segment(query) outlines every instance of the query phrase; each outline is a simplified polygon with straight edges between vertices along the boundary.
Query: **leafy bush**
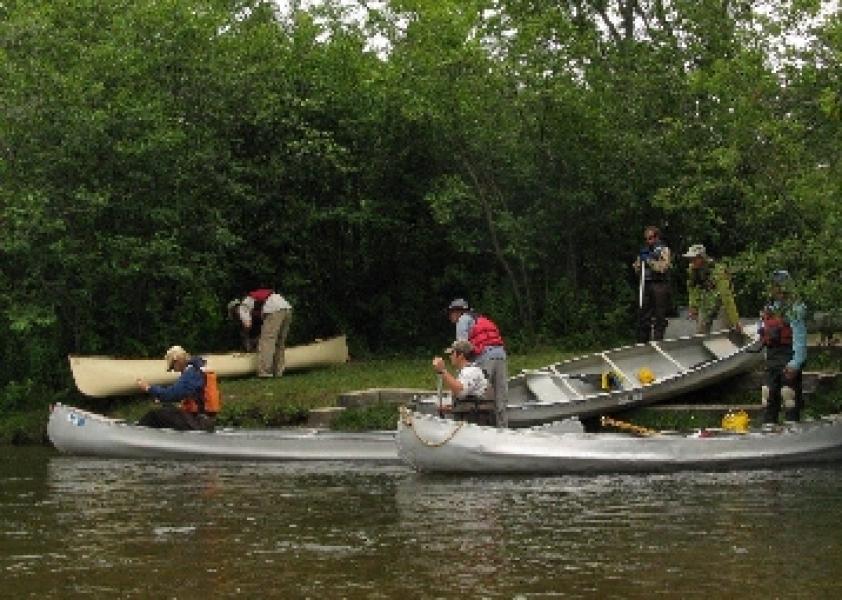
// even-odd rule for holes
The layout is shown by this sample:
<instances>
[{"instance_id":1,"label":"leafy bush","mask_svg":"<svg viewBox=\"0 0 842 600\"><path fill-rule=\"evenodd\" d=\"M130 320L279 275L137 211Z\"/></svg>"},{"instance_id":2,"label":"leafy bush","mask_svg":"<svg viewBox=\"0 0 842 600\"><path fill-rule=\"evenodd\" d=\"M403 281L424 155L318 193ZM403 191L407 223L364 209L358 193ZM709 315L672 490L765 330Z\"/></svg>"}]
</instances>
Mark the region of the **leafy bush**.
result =
<instances>
[{"instance_id":1,"label":"leafy bush","mask_svg":"<svg viewBox=\"0 0 842 600\"><path fill-rule=\"evenodd\" d=\"M340 431L392 430L396 428L398 416L398 406L394 404L379 404L370 407L350 408L339 414L333 422L331 428Z\"/></svg>"},{"instance_id":2,"label":"leafy bush","mask_svg":"<svg viewBox=\"0 0 842 600\"><path fill-rule=\"evenodd\" d=\"M253 428L290 426L303 424L308 418L308 410L302 406L286 404L269 405L238 403L231 403L225 405L217 418L217 427L249 427Z\"/></svg>"}]
</instances>

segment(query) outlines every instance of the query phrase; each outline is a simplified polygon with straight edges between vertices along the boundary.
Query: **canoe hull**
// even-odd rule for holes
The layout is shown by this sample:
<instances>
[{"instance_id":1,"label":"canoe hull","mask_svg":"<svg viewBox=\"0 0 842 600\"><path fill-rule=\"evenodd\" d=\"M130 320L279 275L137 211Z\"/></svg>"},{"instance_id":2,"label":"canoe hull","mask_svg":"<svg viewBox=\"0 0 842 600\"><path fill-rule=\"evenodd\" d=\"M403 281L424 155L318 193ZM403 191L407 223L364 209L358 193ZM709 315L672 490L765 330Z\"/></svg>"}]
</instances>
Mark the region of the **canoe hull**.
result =
<instances>
[{"instance_id":1,"label":"canoe hull","mask_svg":"<svg viewBox=\"0 0 842 600\"><path fill-rule=\"evenodd\" d=\"M722 381L756 367L762 359L760 343L755 336L738 336L726 330L706 335L697 335L616 348L559 362L540 369L526 371L509 378L507 414L509 427L518 428L543 424L575 416L582 418L605 414L663 401ZM598 382L576 379L584 375L598 378L606 372L618 372L620 384L611 390L603 390ZM424 397L417 404L419 411L429 414L437 413L438 398ZM652 383L644 386L635 375L643 367L652 371L657 379ZM444 397L444 405L450 404L450 397Z\"/></svg>"},{"instance_id":2,"label":"canoe hull","mask_svg":"<svg viewBox=\"0 0 842 600\"><path fill-rule=\"evenodd\" d=\"M653 404L712 385L755 368L762 359L758 345L752 343L735 349L733 355L661 377L655 383L594 395L581 399L574 399L551 403L536 402L532 404L511 402L508 410L509 426L522 427L535 425L575 416L585 418L625 409ZM516 377L510 385L510 390L522 389L527 385L523 378Z\"/></svg>"},{"instance_id":3,"label":"canoe hull","mask_svg":"<svg viewBox=\"0 0 842 600\"><path fill-rule=\"evenodd\" d=\"M547 427L517 430L477 426L407 411L401 416L397 437L398 453L405 462L417 470L427 472L456 473L538 474L652 472L684 470L719 470L764 468L842 460L842 416L836 415L816 421L787 425L772 432L755 431L743 434L720 432L710 435L657 434L650 437L640 437L619 433L559 433Z\"/></svg>"},{"instance_id":4,"label":"canoe hull","mask_svg":"<svg viewBox=\"0 0 842 600\"><path fill-rule=\"evenodd\" d=\"M288 461L371 461L389 463L398 463L394 432L344 433L312 429L291 428L272 430L223 430L212 433L195 431L183 432L171 430L141 427L69 406L57 404L52 409L48 423L48 435L55 448L64 454L116 458L209 460Z\"/></svg>"},{"instance_id":5,"label":"canoe hull","mask_svg":"<svg viewBox=\"0 0 842 600\"><path fill-rule=\"evenodd\" d=\"M82 394L93 397L104 397L137 393L136 379L141 378L152 384L171 384L177 379L178 373L167 372L164 359L125 359L103 356L71 356L69 360L75 384ZM349 361L346 336L338 336L330 339L317 341L310 344L286 348L285 368L291 371L343 363ZM245 376L257 373L257 357L256 353L232 352L221 354L202 354L211 369L220 377Z\"/></svg>"}]
</instances>

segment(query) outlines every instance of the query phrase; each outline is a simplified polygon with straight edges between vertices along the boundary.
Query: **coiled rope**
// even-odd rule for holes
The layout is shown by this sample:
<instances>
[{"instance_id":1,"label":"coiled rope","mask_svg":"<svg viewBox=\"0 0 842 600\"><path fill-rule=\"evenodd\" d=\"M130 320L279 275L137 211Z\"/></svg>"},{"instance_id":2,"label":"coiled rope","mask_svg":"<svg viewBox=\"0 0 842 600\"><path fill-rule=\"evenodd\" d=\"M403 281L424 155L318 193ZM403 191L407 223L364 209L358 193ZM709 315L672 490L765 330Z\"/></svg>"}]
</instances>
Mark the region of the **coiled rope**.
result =
<instances>
[{"instance_id":1,"label":"coiled rope","mask_svg":"<svg viewBox=\"0 0 842 600\"><path fill-rule=\"evenodd\" d=\"M458 422L450 433L440 442L434 442L422 438L414 426L412 414L409 410L402 406L400 409L402 423L407 427L411 428L416 438L425 446L431 448L441 447L442 446L449 442L464 425L465 421Z\"/></svg>"}]
</instances>

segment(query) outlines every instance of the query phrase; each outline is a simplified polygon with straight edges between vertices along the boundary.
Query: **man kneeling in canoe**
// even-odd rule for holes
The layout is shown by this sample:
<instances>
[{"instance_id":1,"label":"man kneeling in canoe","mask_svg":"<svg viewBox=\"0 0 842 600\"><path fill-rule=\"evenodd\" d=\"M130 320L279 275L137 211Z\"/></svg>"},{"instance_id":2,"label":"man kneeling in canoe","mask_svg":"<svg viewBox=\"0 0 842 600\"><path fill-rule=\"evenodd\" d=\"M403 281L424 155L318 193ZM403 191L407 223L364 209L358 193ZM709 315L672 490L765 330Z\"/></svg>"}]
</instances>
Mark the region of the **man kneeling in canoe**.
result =
<instances>
[{"instance_id":1,"label":"man kneeling in canoe","mask_svg":"<svg viewBox=\"0 0 842 600\"><path fill-rule=\"evenodd\" d=\"M155 397L154 401L170 405L152 409L139 420L138 425L156 428L166 428L184 431L189 430L213 430L215 414L206 413L205 400L206 374L202 371L206 361L200 357L192 357L180 346L172 346L165 355L167 370L180 373L178 380L171 385L151 385L142 379L137 380L138 387L143 391ZM180 402L178 406L172 404Z\"/></svg>"},{"instance_id":2,"label":"man kneeling in canoe","mask_svg":"<svg viewBox=\"0 0 842 600\"><path fill-rule=\"evenodd\" d=\"M432 362L433 369L442 377L443 382L451 392L453 399L453 416L455 420L462 420L483 425L494 425L496 422L494 402L486 397L488 386L488 380L482 369L473 362L474 356L473 345L468 340L457 340L444 352L449 355L451 364L458 370L456 376L452 375L447 371L443 358L436 356Z\"/></svg>"}]
</instances>

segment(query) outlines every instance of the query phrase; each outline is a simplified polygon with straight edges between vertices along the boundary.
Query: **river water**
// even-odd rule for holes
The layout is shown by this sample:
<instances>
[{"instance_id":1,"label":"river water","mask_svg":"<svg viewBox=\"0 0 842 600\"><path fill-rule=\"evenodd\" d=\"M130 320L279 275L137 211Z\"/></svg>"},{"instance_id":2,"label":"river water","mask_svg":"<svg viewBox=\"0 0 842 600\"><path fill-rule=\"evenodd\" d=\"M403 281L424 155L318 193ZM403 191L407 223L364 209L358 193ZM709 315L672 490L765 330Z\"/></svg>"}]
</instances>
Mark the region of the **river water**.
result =
<instances>
[{"instance_id":1,"label":"river water","mask_svg":"<svg viewBox=\"0 0 842 600\"><path fill-rule=\"evenodd\" d=\"M418 475L404 467L333 463L272 464L107 460L62 457L46 449L0 447L0 598L457 598L842 598L842 466L729 473L685 473L642 476L448 477Z\"/></svg>"}]
</instances>

